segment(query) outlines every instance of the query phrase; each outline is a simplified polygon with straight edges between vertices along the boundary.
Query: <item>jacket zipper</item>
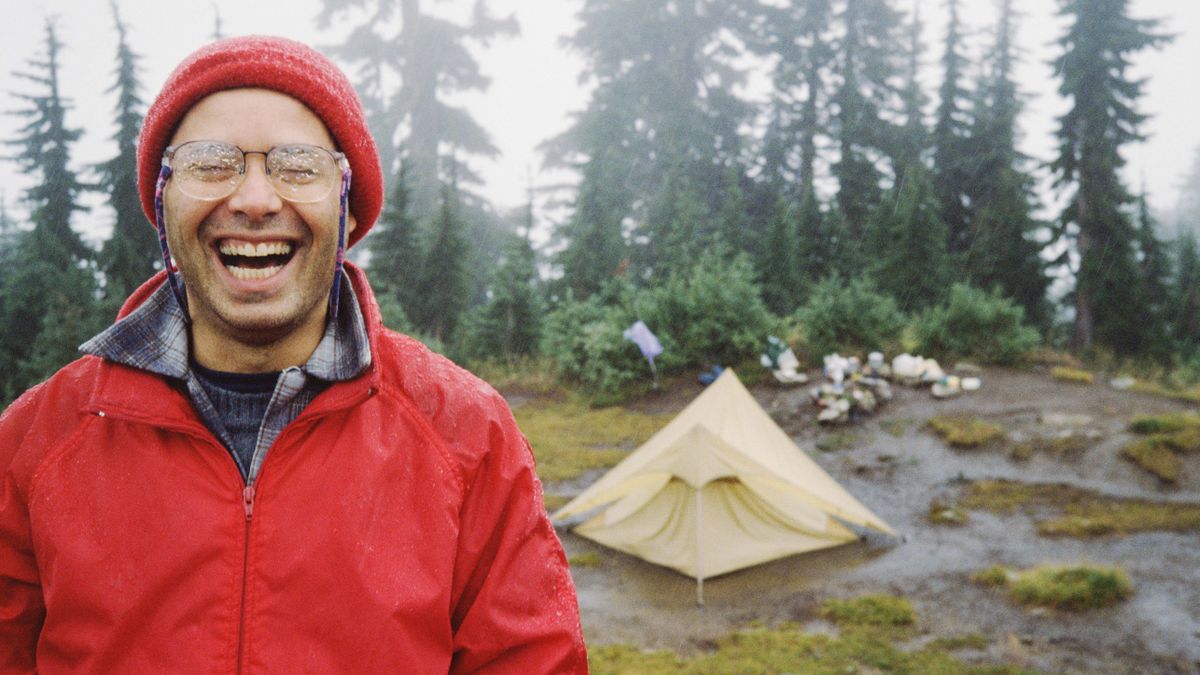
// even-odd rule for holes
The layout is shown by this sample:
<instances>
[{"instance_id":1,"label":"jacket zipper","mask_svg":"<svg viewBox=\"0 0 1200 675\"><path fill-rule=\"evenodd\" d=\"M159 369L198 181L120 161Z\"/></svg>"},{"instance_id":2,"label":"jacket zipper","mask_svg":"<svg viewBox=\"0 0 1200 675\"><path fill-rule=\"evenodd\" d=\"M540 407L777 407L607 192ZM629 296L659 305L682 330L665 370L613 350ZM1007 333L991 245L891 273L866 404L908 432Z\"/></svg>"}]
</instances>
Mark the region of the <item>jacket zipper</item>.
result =
<instances>
[{"instance_id":1,"label":"jacket zipper","mask_svg":"<svg viewBox=\"0 0 1200 675\"><path fill-rule=\"evenodd\" d=\"M244 487L242 495L245 514L245 529L243 559L243 573L241 599L239 615L239 624L237 660L237 672L242 674L244 667L243 660L246 626L246 604L248 585L249 551L250 527L253 510L254 490L253 484L249 484Z\"/></svg>"}]
</instances>

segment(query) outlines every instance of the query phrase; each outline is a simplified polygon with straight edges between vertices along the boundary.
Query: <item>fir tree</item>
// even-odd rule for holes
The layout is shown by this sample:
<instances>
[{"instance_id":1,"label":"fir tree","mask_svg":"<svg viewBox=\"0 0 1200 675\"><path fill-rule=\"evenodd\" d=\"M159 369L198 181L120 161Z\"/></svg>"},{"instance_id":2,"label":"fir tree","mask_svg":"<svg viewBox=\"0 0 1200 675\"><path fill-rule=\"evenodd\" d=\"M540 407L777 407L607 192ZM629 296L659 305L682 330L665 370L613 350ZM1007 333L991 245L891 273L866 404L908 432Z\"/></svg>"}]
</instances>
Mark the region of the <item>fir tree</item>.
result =
<instances>
[{"instance_id":1,"label":"fir tree","mask_svg":"<svg viewBox=\"0 0 1200 675\"><path fill-rule=\"evenodd\" d=\"M1171 264L1158 233L1158 224L1151 214L1144 186L1136 201L1137 213L1135 236L1139 290L1142 301L1141 313L1144 324L1143 331L1145 345L1141 351L1157 357L1166 357L1169 353L1170 314L1168 288Z\"/></svg>"},{"instance_id":2,"label":"fir tree","mask_svg":"<svg viewBox=\"0 0 1200 675\"><path fill-rule=\"evenodd\" d=\"M1001 0L997 24L996 41L987 57L990 74L978 87L969 136L962 142L962 152L973 159L967 164L956 165L965 169L965 189L970 205L968 247L958 253L959 261L973 285L990 290L996 289L1022 306L1029 323L1044 330L1050 327L1050 308L1045 294L1049 284L1041 254L1043 246L1036 239L1036 231L1045 226L1032 216L1035 201L1033 178L1024 170L1029 160L1016 150L1016 126L1021 107L1012 73L1014 58L1012 36L1015 24L1010 0Z\"/></svg>"},{"instance_id":3,"label":"fir tree","mask_svg":"<svg viewBox=\"0 0 1200 675\"><path fill-rule=\"evenodd\" d=\"M1177 239L1174 247L1176 251L1173 280L1171 290L1170 313L1172 333L1180 351L1189 354L1196 354L1200 348L1200 245L1194 232L1186 229Z\"/></svg>"},{"instance_id":4,"label":"fir tree","mask_svg":"<svg viewBox=\"0 0 1200 675\"><path fill-rule=\"evenodd\" d=\"M8 143L18 148L14 158L21 170L35 180L22 199L30 210L31 230L20 232L10 246L14 253L0 274L0 386L6 399L13 397L74 357L76 346L98 326L93 311L96 293L91 267L91 252L70 225L71 215L83 209L77 200L85 187L70 168L70 147L82 133L67 126L65 118L68 104L59 91L59 55L62 48L53 21L46 21L45 53L28 60L29 69L14 74L38 87L38 92L14 94L28 106L13 113L25 121L16 139Z\"/></svg>"},{"instance_id":5,"label":"fir tree","mask_svg":"<svg viewBox=\"0 0 1200 675\"><path fill-rule=\"evenodd\" d=\"M142 209L137 183L136 145L142 121L143 102L139 93L141 86L137 75L139 57L129 48L126 28L119 15L117 6L114 0L110 5L118 37L117 62L114 84L106 91L117 96L116 112L116 131L112 138L117 147L117 154L97 167L100 179L98 184L107 194L115 215L112 234L101 250L99 261L106 280L106 295L111 303L121 301L153 274L160 257L159 249Z\"/></svg>"},{"instance_id":6,"label":"fir tree","mask_svg":"<svg viewBox=\"0 0 1200 675\"><path fill-rule=\"evenodd\" d=\"M837 204L848 228L847 238L853 241L861 241L870 215L882 200L881 182L885 176L878 163L892 151L893 140L883 113L895 110L894 80L899 70L900 38L898 31L902 24L898 15L887 0L858 0L845 3L839 16L844 33L839 45L837 67L841 82L835 94L837 141L841 153L832 168L838 181Z\"/></svg>"},{"instance_id":7,"label":"fir tree","mask_svg":"<svg viewBox=\"0 0 1200 675\"><path fill-rule=\"evenodd\" d=\"M470 289L466 267L468 248L463 224L458 214L458 195L455 186L447 185L443 187L442 201L430 244L423 263L419 293L415 296L412 309L405 308L419 331L438 340L448 343L453 340L458 323L469 302Z\"/></svg>"},{"instance_id":8,"label":"fir tree","mask_svg":"<svg viewBox=\"0 0 1200 675\"><path fill-rule=\"evenodd\" d=\"M919 74L921 63L922 41L921 37L923 28L918 8L914 8L914 15L910 27L908 54L908 61L905 74L905 86L900 95L903 116L905 120L904 125L899 131L894 156L897 183L903 183L903 169L908 166L923 163L925 151L929 143L929 133L925 125L923 110L928 101L920 86Z\"/></svg>"},{"instance_id":9,"label":"fir tree","mask_svg":"<svg viewBox=\"0 0 1200 675\"><path fill-rule=\"evenodd\" d=\"M789 314L799 305L797 254L798 250L795 221L785 202L780 198L774 209L774 214L767 235L764 254L760 259L759 274L764 302L771 311L780 315Z\"/></svg>"},{"instance_id":10,"label":"fir tree","mask_svg":"<svg viewBox=\"0 0 1200 675\"><path fill-rule=\"evenodd\" d=\"M446 158L494 156L497 151L487 133L464 107L450 104L453 95L486 89L489 84L469 43L485 45L496 36L516 34L517 26L513 19L498 20L489 14L485 0L476 0L471 20L464 25L429 14L419 0L323 0L317 23L323 29L350 15L366 17L352 29L343 43L330 48L332 54L350 64L357 71L356 85L375 136L386 181L389 185L399 167L399 148L403 144L408 165L409 212L422 226L439 217L439 191L453 169L460 184L478 184L478 175L456 159L452 168Z\"/></svg>"},{"instance_id":11,"label":"fir tree","mask_svg":"<svg viewBox=\"0 0 1200 675\"><path fill-rule=\"evenodd\" d=\"M1135 234L1123 207L1133 200L1118 176L1124 162L1119 150L1128 143L1143 140L1139 128L1146 117L1136 111L1144 82L1130 78L1126 70L1134 54L1162 44L1170 38L1156 32L1157 21L1132 19L1128 12L1129 0L1064 0L1061 13L1072 22L1060 41L1064 53L1053 63L1061 80L1060 93L1073 102L1071 108L1059 118L1057 159L1053 163L1057 186L1071 190L1070 200L1060 217L1060 224L1076 249L1079 260L1074 291L1075 321L1071 344L1078 348L1091 347L1095 341L1125 355L1140 352L1148 347L1147 325L1142 321L1134 243Z\"/></svg>"},{"instance_id":12,"label":"fir tree","mask_svg":"<svg viewBox=\"0 0 1200 675\"><path fill-rule=\"evenodd\" d=\"M952 253L960 253L970 247L970 233L968 228L967 193L967 180L973 158L967 147L965 140L969 133L970 121L967 100L968 94L963 84L963 71L966 60L962 53L962 29L959 19L959 0L948 0L947 7L949 11L945 47L942 57L943 79L939 91L939 102L932 139L934 151L934 168L932 178L941 208L941 216L947 227L949 248Z\"/></svg>"},{"instance_id":13,"label":"fir tree","mask_svg":"<svg viewBox=\"0 0 1200 675\"><path fill-rule=\"evenodd\" d=\"M874 214L871 229L871 248L875 253L873 272L877 287L895 298L902 310L909 311L923 309L944 299L951 279L951 268L945 248L945 225L940 219L937 202L927 170L919 163L904 168L905 179Z\"/></svg>"},{"instance_id":14,"label":"fir tree","mask_svg":"<svg viewBox=\"0 0 1200 675\"><path fill-rule=\"evenodd\" d=\"M380 296L386 296L398 303L406 315L411 315L422 291L420 286L423 256L417 224L410 211L406 164L402 162L400 169L393 180L384 210L366 242L370 254L370 267L373 281L378 288Z\"/></svg>"}]
</instances>

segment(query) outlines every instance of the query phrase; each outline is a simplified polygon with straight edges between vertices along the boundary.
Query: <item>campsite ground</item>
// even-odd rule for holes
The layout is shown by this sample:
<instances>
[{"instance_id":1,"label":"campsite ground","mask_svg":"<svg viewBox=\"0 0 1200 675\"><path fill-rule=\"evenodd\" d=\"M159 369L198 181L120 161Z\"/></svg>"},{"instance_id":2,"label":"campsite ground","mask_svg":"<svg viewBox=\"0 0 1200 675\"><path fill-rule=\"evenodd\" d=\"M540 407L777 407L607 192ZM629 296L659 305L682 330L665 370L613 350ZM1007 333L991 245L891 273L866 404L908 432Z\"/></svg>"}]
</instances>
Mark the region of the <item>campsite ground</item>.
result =
<instances>
[{"instance_id":1,"label":"campsite ground","mask_svg":"<svg viewBox=\"0 0 1200 675\"><path fill-rule=\"evenodd\" d=\"M926 389L896 388L895 398L873 417L830 429L818 426L804 386L784 389L769 383L750 387L759 403L791 437L852 494L902 534L900 541L875 535L862 542L784 559L706 581L703 607L697 605L694 580L559 530L569 558L598 560L598 564L573 567L588 645L626 643L648 649L668 649L686 657L712 649L718 637L751 626L798 622L806 631L832 633L836 628L820 618L819 607L829 599L883 593L910 599L919 618L914 647L941 637L983 635L987 642L954 652L962 661L1016 665L1049 672L1200 672L1200 534L1195 529L1075 538L1042 536L1035 527L1049 506L1019 508L1009 511L966 510L967 522L957 526L931 523L930 502L957 503L975 480L1003 478L1026 484L1067 484L1109 497L1139 498L1182 504L1200 504L1200 454L1184 455L1179 480L1169 485L1120 456L1120 449L1137 438L1127 429L1134 414L1178 412L1197 406L1095 384L1083 385L1054 380L1045 371L989 369L982 372L983 389L948 400L934 400ZM1121 566L1133 581L1135 594L1116 606L1080 613L1024 608L1013 603L1003 592L971 582L970 575L998 563L1019 570L1045 563L1093 563ZM950 449L926 425L931 417L949 414L976 417L1003 426L1006 438L974 449ZM699 393L699 385L684 379L627 406L635 412L674 414ZM577 480L546 484L548 494L573 496L603 472L592 470ZM1014 458L1012 448L1024 441L1038 448L1026 459ZM1084 441L1057 446L1042 441L1069 436Z\"/></svg>"}]
</instances>

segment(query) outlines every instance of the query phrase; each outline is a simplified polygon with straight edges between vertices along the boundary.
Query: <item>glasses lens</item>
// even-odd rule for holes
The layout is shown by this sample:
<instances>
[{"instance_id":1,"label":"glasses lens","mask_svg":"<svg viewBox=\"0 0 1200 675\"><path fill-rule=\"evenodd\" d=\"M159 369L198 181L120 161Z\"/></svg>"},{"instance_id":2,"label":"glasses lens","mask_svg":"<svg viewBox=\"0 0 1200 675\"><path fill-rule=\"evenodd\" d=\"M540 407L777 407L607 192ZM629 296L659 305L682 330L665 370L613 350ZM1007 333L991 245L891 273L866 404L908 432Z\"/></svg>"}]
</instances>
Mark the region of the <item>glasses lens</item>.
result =
<instances>
[{"instance_id":1,"label":"glasses lens","mask_svg":"<svg viewBox=\"0 0 1200 675\"><path fill-rule=\"evenodd\" d=\"M179 146L175 151L172 164L174 176L177 180L180 190L185 194L196 199L209 200L220 199L232 193L241 181L244 168L244 155L237 147L227 143L211 141L192 141Z\"/></svg>"},{"instance_id":2,"label":"glasses lens","mask_svg":"<svg viewBox=\"0 0 1200 675\"><path fill-rule=\"evenodd\" d=\"M333 156L327 149L300 143L275 147L267 156L268 173L277 193L286 200L299 203L309 203L323 200L332 190L334 185L340 177L340 172Z\"/></svg>"}]
</instances>

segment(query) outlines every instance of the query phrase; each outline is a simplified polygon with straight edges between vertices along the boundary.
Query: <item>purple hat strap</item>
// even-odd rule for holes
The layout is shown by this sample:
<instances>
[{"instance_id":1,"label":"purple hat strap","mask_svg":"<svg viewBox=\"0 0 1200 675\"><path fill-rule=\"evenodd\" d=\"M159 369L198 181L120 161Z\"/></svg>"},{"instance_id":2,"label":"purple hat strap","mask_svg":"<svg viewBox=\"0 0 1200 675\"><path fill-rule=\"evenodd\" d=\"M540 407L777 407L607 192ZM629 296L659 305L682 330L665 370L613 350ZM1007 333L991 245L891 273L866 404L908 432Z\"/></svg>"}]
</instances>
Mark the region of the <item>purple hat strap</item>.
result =
<instances>
[{"instance_id":1,"label":"purple hat strap","mask_svg":"<svg viewBox=\"0 0 1200 675\"><path fill-rule=\"evenodd\" d=\"M169 164L163 163L156 184L154 206L155 204L156 227L164 266L171 289L183 313L184 322L190 324L191 320L186 297L181 288L177 278L168 246L164 216L163 195L166 183L172 173L172 169Z\"/></svg>"},{"instance_id":2,"label":"purple hat strap","mask_svg":"<svg viewBox=\"0 0 1200 675\"><path fill-rule=\"evenodd\" d=\"M339 206L338 244L337 249L333 283L329 303L329 312L330 320L336 320L339 308L340 289L344 264L347 204L352 172L347 163L343 168Z\"/></svg>"}]
</instances>

